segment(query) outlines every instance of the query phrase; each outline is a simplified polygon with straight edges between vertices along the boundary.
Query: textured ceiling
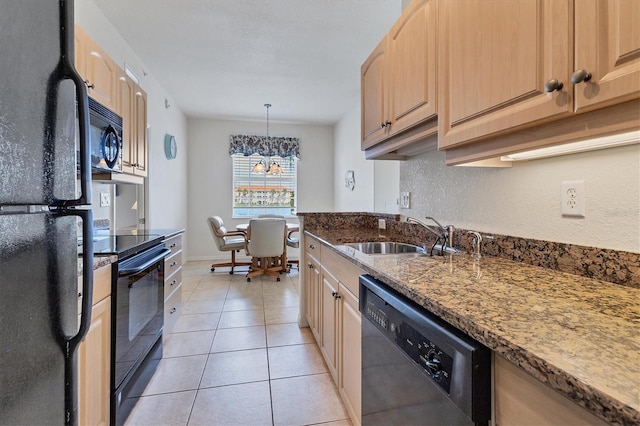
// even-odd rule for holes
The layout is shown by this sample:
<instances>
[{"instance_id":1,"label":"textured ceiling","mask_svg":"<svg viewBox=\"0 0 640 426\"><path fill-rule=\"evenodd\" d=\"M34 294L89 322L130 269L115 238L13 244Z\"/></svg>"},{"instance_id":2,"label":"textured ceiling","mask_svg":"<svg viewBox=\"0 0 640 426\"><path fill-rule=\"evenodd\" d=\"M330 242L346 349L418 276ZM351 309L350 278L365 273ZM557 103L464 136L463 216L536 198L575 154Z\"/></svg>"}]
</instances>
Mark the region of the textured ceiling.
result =
<instances>
[{"instance_id":1,"label":"textured ceiling","mask_svg":"<svg viewBox=\"0 0 640 426\"><path fill-rule=\"evenodd\" d=\"M264 103L271 103L270 118L279 121L333 124L357 104L360 94L360 66L400 14L402 0L93 0L96 4L188 116L240 119L265 119Z\"/></svg>"}]
</instances>

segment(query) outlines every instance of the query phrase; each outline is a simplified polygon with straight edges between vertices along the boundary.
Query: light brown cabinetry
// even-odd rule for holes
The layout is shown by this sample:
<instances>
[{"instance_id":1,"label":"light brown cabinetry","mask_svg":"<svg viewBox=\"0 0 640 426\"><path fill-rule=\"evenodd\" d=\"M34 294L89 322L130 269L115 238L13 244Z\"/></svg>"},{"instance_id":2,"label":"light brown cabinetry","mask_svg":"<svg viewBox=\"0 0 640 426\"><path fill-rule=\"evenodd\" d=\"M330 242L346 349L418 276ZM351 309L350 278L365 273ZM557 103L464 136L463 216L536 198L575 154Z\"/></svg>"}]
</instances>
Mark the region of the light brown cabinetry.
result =
<instances>
[{"instance_id":1,"label":"light brown cabinetry","mask_svg":"<svg viewBox=\"0 0 640 426\"><path fill-rule=\"evenodd\" d=\"M438 146L442 149L554 117L567 115L573 110L572 97L566 89L568 77L571 73L571 35L572 9L570 0L524 0L520 1L500 0L491 2L460 0L440 2L438 12L438 23L440 31L439 58L439 91ZM564 83L565 89L547 93L544 85L554 80Z\"/></svg>"},{"instance_id":2,"label":"light brown cabinetry","mask_svg":"<svg viewBox=\"0 0 640 426\"><path fill-rule=\"evenodd\" d=\"M640 124L640 104L636 101L640 96L640 7L632 0L526 0L515 2L504 0L494 2L453 0L439 3L438 22L440 30L438 84L438 147L447 151L447 164L455 164L582 139L637 129Z\"/></svg>"},{"instance_id":3,"label":"light brown cabinetry","mask_svg":"<svg viewBox=\"0 0 640 426\"><path fill-rule=\"evenodd\" d=\"M108 425L110 416L110 388L111 342L111 265L97 269L94 273L94 285L91 323L87 335L78 348L78 388L79 408L78 415L80 425Z\"/></svg>"},{"instance_id":4,"label":"light brown cabinetry","mask_svg":"<svg viewBox=\"0 0 640 426\"><path fill-rule=\"evenodd\" d=\"M319 261L320 253L320 242L312 237L306 236L305 241L304 260L304 264L307 268L305 274L304 282L305 290L305 309L307 321L314 336L316 341L320 341L320 331L319 308L321 277L321 265Z\"/></svg>"},{"instance_id":5,"label":"light brown cabinetry","mask_svg":"<svg viewBox=\"0 0 640 426\"><path fill-rule=\"evenodd\" d=\"M637 0L581 0L575 3L575 57L574 66L576 73L572 77L576 82L574 88L575 96L575 111L583 112L639 98L640 94L640 5ZM580 70L584 70L592 75L588 81L577 82L581 78Z\"/></svg>"},{"instance_id":6,"label":"light brown cabinetry","mask_svg":"<svg viewBox=\"0 0 640 426\"><path fill-rule=\"evenodd\" d=\"M75 47L75 65L78 72L85 81L88 91L88 95L111 110L116 112L117 106L117 81L119 68L110 56L92 39L77 25L74 28Z\"/></svg>"},{"instance_id":7,"label":"light brown cabinetry","mask_svg":"<svg viewBox=\"0 0 640 426\"><path fill-rule=\"evenodd\" d=\"M119 70L118 85L118 111L123 119L123 151L122 155L123 171L126 173L147 177L147 146L148 145L146 128L147 126L147 96L145 91L122 70Z\"/></svg>"},{"instance_id":8,"label":"light brown cabinetry","mask_svg":"<svg viewBox=\"0 0 640 426\"><path fill-rule=\"evenodd\" d=\"M538 426L549 425L604 425L607 424L586 410L529 375L496 353L494 357L494 387L495 409L495 422L496 426L519 425L534 425Z\"/></svg>"},{"instance_id":9,"label":"light brown cabinetry","mask_svg":"<svg viewBox=\"0 0 640 426\"><path fill-rule=\"evenodd\" d=\"M432 0L414 0L409 4L395 24L361 67L361 78L362 150L367 151L367 158L376 158L393 152L398 153L404 148L435 133L436 104L436 2ZM373 147L382 142L381 146Z\"/></svg>"},{"instance_id":10,"label":"light brown cabinetry","mask_svg":"<svg viewBox=\"0 0 640 426\"><path fill-rule=\"evenodd\" d=\"M166 337L172 330L175 324L182 312L182 232L165 240L165 246L171 250L171 254L165 257L164 268L164 295L165 299L164 306L164 321L163 336Z\"/></svg>"},{"instance_id":11,"label":"light brown cabinetry","mask_svg":"<svg viewBox=\"0 0 640 426\"><path fill-rule=\"evenodd\" d=\"M361 424L361 320L358 304L359 283L357 278L364 272L325 246L319 246L320 254L321 271L318 275L309 274L317 288L307 288L307 314L310 325L317 320L317 330L314 335L348 412L354 424ZM314 318L317 312L319 317ZM313 296L309 297L310 292Z\"/></svg>"}]
</instances>

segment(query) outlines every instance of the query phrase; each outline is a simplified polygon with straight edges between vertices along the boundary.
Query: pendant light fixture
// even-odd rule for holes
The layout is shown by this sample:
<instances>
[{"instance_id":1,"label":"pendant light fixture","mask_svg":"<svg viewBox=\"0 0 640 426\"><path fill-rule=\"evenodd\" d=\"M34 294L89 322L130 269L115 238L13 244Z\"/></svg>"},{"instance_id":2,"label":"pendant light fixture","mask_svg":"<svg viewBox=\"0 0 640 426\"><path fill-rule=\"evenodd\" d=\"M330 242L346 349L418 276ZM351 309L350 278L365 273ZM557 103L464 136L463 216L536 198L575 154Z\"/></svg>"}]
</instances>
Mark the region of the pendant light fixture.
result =
<instances>
[{"instance_id":1,"label":"pendant light fixture","mask_svg":"<svg viewBox=\"0 0 640 426\"><path fill-rule=\"evenodd\" d=\"M269 175L278 175L282 173L282 169L280 165L275 161L271 161L268 168L265 170L266 164L262 159L254 165L252 169L252 173L265 173ZM269 109L272 105L267 103L263 105L266 109L267 137L267 141L269 138Z\"/></svg>"}]
</instances>

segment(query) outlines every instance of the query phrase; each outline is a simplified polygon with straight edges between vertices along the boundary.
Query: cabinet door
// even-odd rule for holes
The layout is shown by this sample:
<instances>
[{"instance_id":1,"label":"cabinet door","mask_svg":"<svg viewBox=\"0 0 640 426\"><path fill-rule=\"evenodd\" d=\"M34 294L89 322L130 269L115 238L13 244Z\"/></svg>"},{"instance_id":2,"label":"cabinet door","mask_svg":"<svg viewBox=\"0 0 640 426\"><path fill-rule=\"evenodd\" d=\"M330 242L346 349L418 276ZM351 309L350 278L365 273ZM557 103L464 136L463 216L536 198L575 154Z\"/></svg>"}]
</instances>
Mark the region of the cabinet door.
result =
<instances>
[{"instance_id":1,"label":"cabinet door","mask_svg":"<svg viewBox=\"0 0 640 426\"><path fill-rule=\"evenodd\" d=\"M436 26L435 19L436 15L435 4L434 0L417 0L410 3L399 19L394 25L388 35L389 50L388 115L391 119L390 135L396 134L416 124L436 116Z\"/></svg>"},{"instance_id":2,"label":"cabinet door","mask_svg":"<svg viewBox=\"0 0 640 426\"><path fill-rule=\"evenodd\" d=\"M147 149L148 145L147 136L147 93L138 86L136 88L134 104L135 116L135 162L134 164L135 174L146 177L148 173L147 166L147 160L148 156Z\"/></svg>"},{"instance_id":3,"label":"cabinet door","mask_svg":"<svg viewBox=\"0 0 640 426\"><path fill-rule=\"evenodd\" d=\"M86 61L87 79L89 82L88 95L113 111L117 110L117 90L116 85L118 73L118 68L115 62L108 56L104 50L94 42L91 38L87 37L85 41L86 43Z\"/></svg>"},{"instance_id":4,"label":"cabinet door","mask_svg":"<svg viewBox=\"0 0 640 426\"><path fill-rule=\"evenodd\" d=\"M337 318L338 314L336 298L338 287L338 282L332 275L323 269L321 277L322 281L320 292L321 294L321 312L320 319L321 323L320 332L320 348L329 369L336 383L338 383L337 376L337 361L336 340Z\"/></svg>"},{"instance_id":5,"label":"cabinet door","mask_svg":"<svg viewBox=\"0 0 640 426\"><path fill-rule=\"evenodd\" d=\"M582 112L592 110L638 98L640 97L640 3L636 0L581 0L575 4L575 70L583 69L592 74L591 78L588 82L576 83L575 88L575 111Z\"/></svg>"},{"instance_id":6,"label":"cabinet door","mask_svg":"<svg viewBox=\"0 0 640 426\"><path fill-rule=\"evenodd\" d=\"M389 119L386 115L386 109L387 95L386 90L387 68L387 38L386 36L374 50L361 67L361 135L362 139L361 148L363 150L370 147L379 142L386 137L386 121L390 123Z\"/></svg>"},{"instance_id":7,"label":"cabinet door","mask_svg":"<svg viewBox=\"0 0 640 426\"><path fill-rule=\"evenodd\" d=\"M317 342L320 344L320 332L319 309L320 305L319 301L320 281L321 270L319 262L306 251L306 260L307 270L305 274L306 307L307 320Z\"/></svg>"},{"instance_id":8,"label":"cabinet door","mask_svg":"<svg viewBox=\"0 0 640 426\"><path fill-rule=\"evenodd\" d=\"M361 419L361 316L358 306L358 298L351 293L347 288L340 284L340 328L340 340L339 344L340 362L338 388L347 409L352 419Z\"/></svg>"},{"instance_id":9,"label":"cabinet door","mask_svg":"<svg viewBox=\"0 0 640 426\"><path fill-rule=\"evenodd\" d=\"M123 147L122 158L123 172L132 174L134 170L132 165L135 161L135 142L134 138L135 134L135 123L134 104L136 84L123 70L119 70L119 75L117 84L118 88L118 110L123 120L123 128L122 139Z\"/></svg>"},{"instance_id":10,"label":"cabinet door","mask_svg":"<svg viewBox=\"0 0 640 426\"><path fill-rule=\"evenodd\" d=\"M86 40L87 36L83 29L76 24L74 27L74 65L77 71L83 79L87 79L86 58Z\"/></svg>"},{"instance_id":11,"label":"cabinet door","mask_svg":"<svg viewBox=\"0 0 640 426\"><path fill-rule=\"evenodd\" d=\"M92 319L89 330L84 340L80 345L78 351L79 386L78 390L79 400L79 425L109 425L110 389L111 315L111 297L109 296L92 306Z\"/></svg>"},{"instance_id":12,"label":"cabinet door","mask_svg":"<svg viewBox=\"0 0 640 426\"><path fill-rule=\"evenodd\" d=\"M573 22L572 0L447 0L438 4L440 34L438 76L440 84L438 92L438 144L440 149L489 136L496 136L509 130L528 127L568 115L573 111L572 93L568 79L572 71L571 46ZM564 83L564 89L546 93L544 84L554 79Z\"/></svg>"}]
</instances>

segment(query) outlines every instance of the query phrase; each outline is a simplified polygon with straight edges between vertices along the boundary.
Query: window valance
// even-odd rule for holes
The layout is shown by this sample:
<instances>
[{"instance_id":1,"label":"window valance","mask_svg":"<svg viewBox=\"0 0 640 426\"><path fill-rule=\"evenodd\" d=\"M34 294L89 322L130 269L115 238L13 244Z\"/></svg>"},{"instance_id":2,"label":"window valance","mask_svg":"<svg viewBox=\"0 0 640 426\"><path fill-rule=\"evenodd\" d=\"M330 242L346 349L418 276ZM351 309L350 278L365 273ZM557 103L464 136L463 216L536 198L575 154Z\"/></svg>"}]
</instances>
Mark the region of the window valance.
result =
<instances>
[{"instance_id":1,"label":"window valance","mask_svg":"<svg viewBox=\"0 0 640 426\"><path fill-rule=\"evenodd\" d=\"M300 160L299 143L299 139L291 137L272 137L252 135L230 135L229 155L240 154L247 156L254 154L258 154L269 157L272 156L279 156L283 158L290 157L296 157Z\"/></svg>"}]
</instances>

